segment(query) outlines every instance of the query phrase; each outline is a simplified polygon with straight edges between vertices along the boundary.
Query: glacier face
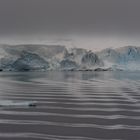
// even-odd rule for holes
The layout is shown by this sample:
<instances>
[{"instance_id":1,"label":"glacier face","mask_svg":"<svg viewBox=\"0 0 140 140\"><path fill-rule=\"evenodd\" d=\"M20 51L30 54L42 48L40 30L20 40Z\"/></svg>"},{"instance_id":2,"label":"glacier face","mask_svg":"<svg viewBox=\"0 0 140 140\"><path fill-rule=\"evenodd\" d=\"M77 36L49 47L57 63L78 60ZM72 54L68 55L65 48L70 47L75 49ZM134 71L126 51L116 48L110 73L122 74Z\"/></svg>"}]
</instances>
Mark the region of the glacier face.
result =
<instances>
[{"instance_id":1,"label":"glacier face","mask_svg":"<svg viewBox=\"0 0 140 140\"><path fill-rule=\"evenodd\" d=\"M103 60L105 66L108 67L116 68L126 70L140 70L140 47L128 46L124 47L123 47L116 49L110 49L110 48L103 50L100 52L98 52L98 54L99 58Z\"/></svg>"},{"instance_id":2,"label":"glacier face","mask_svg":"<svg viewBox=\"0 0 140 140\"><path fill-rule=\"evenodd\" d=\"M11 70L22 71L38 70L47 70L49 67L49 63L42 58L38 55L33 53L28 53L30 52L23 51L20 57L21 58L18 58L13 64L12 62L11 69Z\"/></svg>"},{"instance_id":3,"label":"glacier face","mask_svg":"<svg viewBox=\"0 0 140 140\"><path fill-rule=\"evenodd\" d=\"M97 71L120 70L140 70L140 47L128 46L116 49L112 49L108 48L96 53L85 49L79 48L72 48L68 49L64 46L56 45L36 45L30 44L32 45L17 45L13 46L7 45L0 45L0 70L3 71L31 71L38 70L36 71L57 70L93 70Z\"/></svg>"},{"instance_id":4,"label":"glacier face","mask_svg":"<svg viewBox=\"0 0 140 140\"><path fill-rule=\"evenodd\" d=\"M94 67L97 66L95 67L102 66L101 61L98 56L98 55L92 52L93 51L89 51L84 55L83 56L81 60L83 66L84 65L86 68L88 65L89 69L90 67Z\"/></svg>"}]
</instances>

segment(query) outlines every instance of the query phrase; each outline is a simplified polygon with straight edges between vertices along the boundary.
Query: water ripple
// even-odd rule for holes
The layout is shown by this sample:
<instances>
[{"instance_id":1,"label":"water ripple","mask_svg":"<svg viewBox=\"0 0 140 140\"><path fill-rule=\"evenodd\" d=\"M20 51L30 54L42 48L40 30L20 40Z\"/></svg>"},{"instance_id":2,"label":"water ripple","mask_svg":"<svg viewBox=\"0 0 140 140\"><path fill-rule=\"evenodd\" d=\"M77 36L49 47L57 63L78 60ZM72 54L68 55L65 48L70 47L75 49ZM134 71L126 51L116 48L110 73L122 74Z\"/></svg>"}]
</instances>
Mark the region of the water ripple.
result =
<instances>
[{"instance_id":1,"label":"water ripple","mask_svg":"<svg viewBox=\"0 0 140 140\"><path fill-rule=\"evenodd\" d=\"M0 106L0 139L23 139L66 140L125 140L140 139L140 88L139 79L128 79L116 76L111 73L100 73L80 72L76 74L74 73L64 73L53 74L49 75L44 73L42 77L38 78L37 74L27 73L13 74L9 73L6 77L6 72L4 75L0 74L0 100L8 100L13 103L14 101L19 103L15 105L5 106ZM30 102L36 102L36 107L23 106L23 103L28 103Z\"/></svg>"}]
</instances>

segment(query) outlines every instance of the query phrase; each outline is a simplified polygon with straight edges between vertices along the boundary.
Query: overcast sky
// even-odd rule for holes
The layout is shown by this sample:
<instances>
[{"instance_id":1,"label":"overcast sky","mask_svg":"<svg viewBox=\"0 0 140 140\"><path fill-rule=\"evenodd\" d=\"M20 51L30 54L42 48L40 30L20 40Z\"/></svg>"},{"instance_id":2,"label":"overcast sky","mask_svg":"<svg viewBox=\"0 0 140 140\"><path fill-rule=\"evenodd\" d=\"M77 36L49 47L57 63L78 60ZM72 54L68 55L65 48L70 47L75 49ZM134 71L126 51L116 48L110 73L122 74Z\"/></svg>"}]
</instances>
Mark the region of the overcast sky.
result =
<instances>
[{"instance_id":1,"label":"overcast sky","mask_svg":"<svg viewBox=\"0 0 140 140\"><path fill-rule=\"evenodd\" d=\"M73 46L86 48L93 49L97 50L101 48L112 47L119 47L127 45L135 45L140 46L140 0L0 0L0 43L61 43L65 43Z\"/></svg>"}]
</instances>

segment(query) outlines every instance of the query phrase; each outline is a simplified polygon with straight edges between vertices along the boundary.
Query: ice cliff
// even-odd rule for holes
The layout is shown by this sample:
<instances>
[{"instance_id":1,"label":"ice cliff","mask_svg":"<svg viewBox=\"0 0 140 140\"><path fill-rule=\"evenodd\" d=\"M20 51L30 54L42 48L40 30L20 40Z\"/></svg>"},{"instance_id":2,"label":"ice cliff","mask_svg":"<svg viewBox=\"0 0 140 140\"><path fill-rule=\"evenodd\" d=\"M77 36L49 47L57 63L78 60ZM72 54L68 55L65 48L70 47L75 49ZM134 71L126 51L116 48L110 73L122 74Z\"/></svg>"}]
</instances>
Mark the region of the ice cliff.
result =
<instances>
[{"instance_id":1,"label":"ice cliff","mask_svg":"<svg viewBox=\"0 0 140 140\"><path fill-rule=\"evenodd\" d=\"M99 58L103 60L105 68L106 67L110 67L114 69L131 70L140 70L140 47L128 46L124 46L126 47L123 47L115 49L111 49L109 48L101 51L97 53L99 57Z\"/></svg>"},{"instance_id":2,"label":"ice cliff","mask_svg":"<svg viewBox=\"0 0 140 140\"><path fill-rule=\"evenodd\" d=\"M3 71L32 71L37 70L37 71L58 70L93 70L97 71L120 70L140 70L140 47L128 46L120 48L114 49L105 49L99 52L93 52L85 49L79 48L74 48L68 49L64 46L56 45L38 45L31 44L27 45L0 45L0 70Z\"/></svg>"}]
</instances>

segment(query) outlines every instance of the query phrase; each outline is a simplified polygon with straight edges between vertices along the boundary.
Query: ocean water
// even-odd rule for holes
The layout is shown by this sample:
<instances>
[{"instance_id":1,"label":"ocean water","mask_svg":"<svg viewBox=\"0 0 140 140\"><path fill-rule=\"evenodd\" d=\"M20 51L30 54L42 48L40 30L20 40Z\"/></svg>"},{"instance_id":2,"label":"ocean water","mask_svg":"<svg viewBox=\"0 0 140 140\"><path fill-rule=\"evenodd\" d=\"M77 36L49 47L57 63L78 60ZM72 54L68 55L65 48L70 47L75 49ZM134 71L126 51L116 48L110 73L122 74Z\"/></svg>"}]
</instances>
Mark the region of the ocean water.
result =
<instances>
[{"instance_id":1,"label":"ocean water","mask_svg":"<svg viewBox=\"0 0 140 140\"><path fill-rule=\"evenodd\" d=\"M140 72L54 72L24 72L20 73L12 72L1 72L0 75L0 140L140 140ZM28 104L33 102L37 105L35 106L28 106Z\"/></svg>"}]
</instances>

